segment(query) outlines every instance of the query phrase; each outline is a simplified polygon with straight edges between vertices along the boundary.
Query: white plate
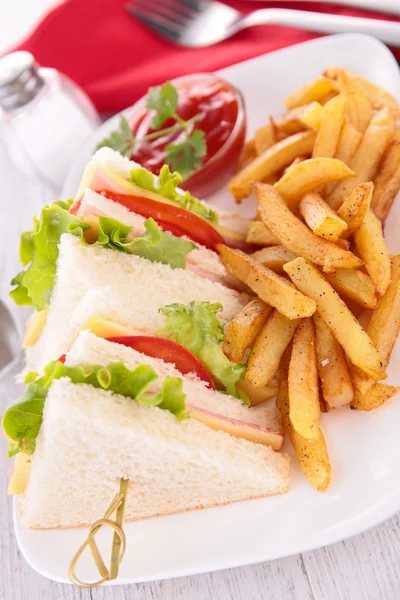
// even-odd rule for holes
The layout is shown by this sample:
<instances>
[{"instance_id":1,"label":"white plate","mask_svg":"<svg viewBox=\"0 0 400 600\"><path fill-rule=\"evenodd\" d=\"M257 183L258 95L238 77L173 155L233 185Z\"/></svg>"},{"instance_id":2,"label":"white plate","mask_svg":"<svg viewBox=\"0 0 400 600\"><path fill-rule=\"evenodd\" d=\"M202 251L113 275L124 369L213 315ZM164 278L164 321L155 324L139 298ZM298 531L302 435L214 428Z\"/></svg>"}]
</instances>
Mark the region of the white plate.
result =
<instances>
[{"instance_id":1,"label":"white plate","mask_svg":"<svg viewBox=\"0 0 400 600\"><path fill-rule=\"evenodd\" d=\"M263 561L317 548L359 533L377 524L400 510L399 445L400 402L394 400L374 413L335 411L322 417L322 427L325 433L333 467L333 479L329 492L323 495L314 491L306 481L293 460L290 492L285 495L222 507L152 519L126 524L127 549L117 583L133 583L205 572ZM400 79L397 64L388 50L372 38L354 35L337 35L295 46L225 69L221 73L243 91L247 106L250 133L267 119L270 113L280 113L286 95L321 72L327 66L337 64L358 72L388 89L400 100ZM20 549L30 565L41 574L57 581L68 582L68 563L88 532L84 529L40 531L22 529L15 509L15 529ZM82 169L94 146L116 123L114 118L103 126L85 146L73 166L65 188L66 193L72 195L77 188ZM391 252L400 252L400 242L396 233L400 227L400 207L396 206L392 212L386 229ZM400 383L400 377L393 377L400 364L400 347L398 343L389 370L389 382ZM84 565L85 577L96 577L89 555ZM223 206L233 206L228 194L220 193L216 201Z\"/></svg>"},{"instance_id":2,"label":"white plate","mask_svg":"<svg viewBox=\"0 0 400 600\"><path fill-rule=\"evenodd\" d=\"M350 7L368 10L378 12L385 13L389 13L389 15L400 15L400 7L397 0L320 0L320 2L331 4L338 4L344 7ZM291 0L281 0L282 4L282 7L285 7L285 2ZM332 9L332 14L334 11Z\"/></svg>"}]
</instances>

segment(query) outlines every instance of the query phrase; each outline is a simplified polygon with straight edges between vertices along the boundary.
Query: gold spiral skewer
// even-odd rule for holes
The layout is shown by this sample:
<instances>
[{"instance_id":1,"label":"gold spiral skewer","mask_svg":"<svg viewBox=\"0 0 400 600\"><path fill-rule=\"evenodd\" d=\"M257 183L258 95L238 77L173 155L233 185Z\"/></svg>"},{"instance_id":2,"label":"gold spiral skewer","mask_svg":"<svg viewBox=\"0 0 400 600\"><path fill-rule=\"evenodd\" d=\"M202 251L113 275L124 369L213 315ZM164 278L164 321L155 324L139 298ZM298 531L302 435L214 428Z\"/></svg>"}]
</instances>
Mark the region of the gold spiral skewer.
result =
<instances>
[{"instance_id":1,"label":"gold spiral skewer","mask_svg":"<svg viewBox=\"0 0 400 600\"><path fill-rule=\"evenodd\" d=\"M116 495L105 513L103 518L96 521L91 525L87 538L78 549L70 563L69 570L69 578L73 583L82 588L88 588L97 587L106 582L117 578L120 564L124 555L126 544L126 538L122 528L123 524L126 496L130 480L121 478L120 483L120 490ZM101 578L94 582L85 582L80 580L75 573L76 566L78 561L87 546L89 548ZM94 538L95 534L104 526L111 527L114 531L112 546L110 565L109 570L106 566L104 562ZM114 522L110 517L116 511L116 518Z\"/></svg>"}]
</instances>

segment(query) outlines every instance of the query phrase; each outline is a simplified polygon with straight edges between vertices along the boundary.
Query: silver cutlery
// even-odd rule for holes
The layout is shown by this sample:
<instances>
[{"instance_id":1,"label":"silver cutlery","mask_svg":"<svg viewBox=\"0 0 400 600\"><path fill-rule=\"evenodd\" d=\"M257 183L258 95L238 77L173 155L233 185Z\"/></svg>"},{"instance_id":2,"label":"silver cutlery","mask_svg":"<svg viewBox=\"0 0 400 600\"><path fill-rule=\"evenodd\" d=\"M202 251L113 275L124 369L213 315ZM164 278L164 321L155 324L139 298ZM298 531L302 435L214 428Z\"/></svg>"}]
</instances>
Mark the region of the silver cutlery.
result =
<instances>
[{"instance_id":1,"label":"silver cutlery","mask_svg":"<svg viewBox=\"0 0 400 600\"><path fill-rule=\"evenodd\" d=\"M400 16L400 3L396 0L320 0L318 1L324 3L336 4L342 7L352 7L367 11L372 11L391 14ZM278 0L283 3L293 0ZM311 2L314 0L304 0L307 2Z\"/></svg>"},{"instance_id":2,"label":"silver cutlery","mask_svg":"<svg viewBox=\"0 0 400 600\"><path fill-rule=\"evenodd\" d=\"M125 5L128 13L136 17L161 36L178 45L186 47L205 47L215 44L232 36L243 29L257 25L279 25L298 28L321 33L359 33L373 36L390 45L400 46L400 23L392 21L364 18L296 10L269 8L257 10L247 15L243 15L238 11L218 1L202 0L136 0Z\"/></svg>"}]
</instances>

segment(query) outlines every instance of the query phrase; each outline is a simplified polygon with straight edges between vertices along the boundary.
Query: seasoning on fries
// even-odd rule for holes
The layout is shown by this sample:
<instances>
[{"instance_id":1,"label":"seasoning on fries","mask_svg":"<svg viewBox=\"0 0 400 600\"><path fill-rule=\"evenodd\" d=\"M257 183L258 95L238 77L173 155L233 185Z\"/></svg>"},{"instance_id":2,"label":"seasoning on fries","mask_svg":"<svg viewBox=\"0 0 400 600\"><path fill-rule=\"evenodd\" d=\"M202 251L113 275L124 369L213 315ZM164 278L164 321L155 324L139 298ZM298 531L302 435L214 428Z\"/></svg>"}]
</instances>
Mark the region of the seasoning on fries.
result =
<instances>
[{"instance_id":1,"label":"seasoning on fries","mask_svg":"<svg viewBox=\"0 0 400 600\"><path fill-rule=\"evenodd\" d=\"M278 392L276 402L301 467L307 479L319 491L325 491L330 484L331 470L326 443L320 427L320 413L339 409L373 410L380 407L397 393L400 388L383 382L394 345L400 331L400 256L390 256L384 236L384 225L400 187L400 131L396 131L400 110L396 100L390 93L362 77L335 65L287 97L282 115L272 115L266 125L258 129L250 147L254 152L244 167L231 181L230 189L237 201L246 198L254 189L257 201L257 215L248 227L247 241L260 247L250 257L222 245L219 250L225 268L257 293L263 316L243 319L242 311L226 328L226 351L229 358L244 362L248 356L244 386L253 405ZM275 308L269 314L265 306Z\"/></svg>"},{"instance_id":2,"label":"seasoning on fries","mask_svg":"<svg viewBox=\"0 0 400 600\"><path fill-rule=\"evenodd\" d=\"M274 188L264 184L256 184L255 188L258 201L260 214L266 226L278 238L280 243L297 256L302 256L321 266L325 269L330 270L340 267L345 268L355 268L362 265L362 261L351 252L315 235L299 218L294 215Z\"/></svg>"}]
</instances>

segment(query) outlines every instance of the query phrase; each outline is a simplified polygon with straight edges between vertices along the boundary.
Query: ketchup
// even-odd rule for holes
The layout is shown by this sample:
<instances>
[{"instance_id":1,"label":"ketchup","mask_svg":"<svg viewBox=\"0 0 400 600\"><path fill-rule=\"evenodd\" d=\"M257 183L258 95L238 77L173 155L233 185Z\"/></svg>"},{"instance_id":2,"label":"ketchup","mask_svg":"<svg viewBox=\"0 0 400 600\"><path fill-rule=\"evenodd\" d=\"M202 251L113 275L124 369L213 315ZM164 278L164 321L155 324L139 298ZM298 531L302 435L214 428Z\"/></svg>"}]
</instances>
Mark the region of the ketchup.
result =
<instances>
[{"instance_id":1,"label":"ketchup","mask_svg":"<svg viewBox=\"0 0 400 600\"><path fill-rule=\"evenodd\" d=\"M196 129L204 130L208 154L202 158L202 167L196 171L180 186L202 197L215 191L234 169L244 142L245 134L245 119L240 97L237 91L225 81L211 75L207 77L196 76L193 80L175 84L178 91L178 105L177 114L186 121L199 114L200 118L187 129L189 135ZM136 143L132 159L157 175L165 162L166 153L165 148L171 144L179 144L186 137L183 131L169 133L156 139ZM133 117L130 122L133 133L138 140L154 132L150 124L155 113L142 108ZM163 124L162 128L167 128L176 124L172 118ZM239 119L240 127L236 127ZM231 138L231 143L225 143Z\"/></svg>"}]
</instances>

